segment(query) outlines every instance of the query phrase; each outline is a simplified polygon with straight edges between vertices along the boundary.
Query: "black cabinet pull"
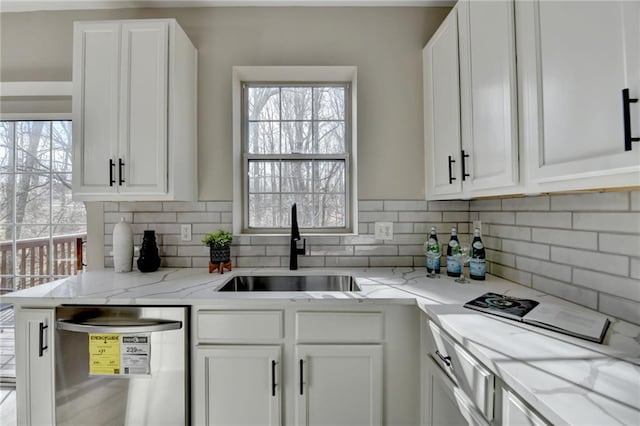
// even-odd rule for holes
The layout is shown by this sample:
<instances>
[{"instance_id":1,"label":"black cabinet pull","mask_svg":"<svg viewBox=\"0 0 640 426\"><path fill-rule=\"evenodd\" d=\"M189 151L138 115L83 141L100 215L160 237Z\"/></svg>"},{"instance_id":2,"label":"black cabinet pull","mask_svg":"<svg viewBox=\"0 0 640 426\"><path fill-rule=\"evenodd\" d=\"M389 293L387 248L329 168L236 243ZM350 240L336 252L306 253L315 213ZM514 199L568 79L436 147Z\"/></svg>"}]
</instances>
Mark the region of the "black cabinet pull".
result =
<instances>
[{"instance_id":1,"label":"black cabinet pull","mask_svg":"<svg viewBox=\"0 0 640 426\"><path fill-rule=\"evenodd\" d=\"M451 365L451 357L449 356L444 356L437 350L436 349L436 354L449 368Z\"/></svg>"},{"instance_id":2,"label":"black cabinet pull","mask_svg":"<svg viewBox=\"0 0 640 426\"><path fill-rule=\"evenodd\" d=\"M640 141L640 137L632 137L631 121L630 104L638 102L638 98L630 98L629 92L628 88L622 90L623 102L623 113L624 127L625 151L629 151L632 150L632 142L636 142Z\"/></svg>"},{"instance_id":3,"label":"black cabinet pull","mask_svg":"<svg viewBox=\"0 0 640 426\"><path fill-rule=\"evenodd\" d=\"M276 368L276 361L272 359L271 364L271 374L272 378L271 393L274 398L276 395L276 376L275 378L276 372L275 374Z\"/></svg>"},{"instance_id":4,"label":"black cabinet pull","mask_svg":"<svg viewBox=\"0 0 640 426\"><path fill-rule=\"evenodd\" d=\"M304 390L303 379L303 361L301 358L299 361L299 377L300 375L299 382L299 389L300 395L303 395Z\"/></svg>"},{"instance_id":5,"label":"black cabinet pull","mask_svg":"<svg viewBox=\"0 0 640 426\"><path fill-rule=\"evenodd\" d=\"M119 185L122 185L125 181L123 177L123 173L124 173L123 169L124 165L124 161L120 158L118 159L119 165Z\"/></svg>"},{"instance_id":6,"label":"black cabinet pull","mask_svg":"<svg viewBox=\"0 0 640 426\"><path fill-rule=\"evenodd\" d=\"M448 166L449 180L449 184L452 184L455 179L456 181L456 178L452 176L452 164L456 162L455 161L452 157L453 156L448 156Z\"/></svg>"},{"instance_id":7,"label":"black cabinet pull","mask_svg":"<svg viewBox=\"0 0 640 426\"><path fill-rule=\"evenodd\" d=\"M113 186L115 182L114 175L114 169L115 165L113 160L111 159L109 159L109 186Z\"/></svg>"},{"instance_id":8,"label":"black cabinet pull","mask_svg":"<svg viewBox=\"0 0 640 426\"><path fill-rule=\"evenodd\" d=\"M470 174L466 173L466 165L465 160L467 157L468 159L470 155L466 153L465 154L465 150L461 150L462 159L461 163L462 171L462 181L465 181L465 178L470 176Z\"/></svg>"},{"instance_id":9,"label":"black cabinet pull","mask_svg":"<svg viewBox=\"0 0 640 426\"><path fill-rule=\"evenodd\" d=\"M40 321L39 326L39 346L38 344L39 355L37 356L42 357L44 352L44 351L48 349L48 348L49 347L44 345L44 330L48 328L48 325L47 325Z\"/></svg>"}]
</instances>

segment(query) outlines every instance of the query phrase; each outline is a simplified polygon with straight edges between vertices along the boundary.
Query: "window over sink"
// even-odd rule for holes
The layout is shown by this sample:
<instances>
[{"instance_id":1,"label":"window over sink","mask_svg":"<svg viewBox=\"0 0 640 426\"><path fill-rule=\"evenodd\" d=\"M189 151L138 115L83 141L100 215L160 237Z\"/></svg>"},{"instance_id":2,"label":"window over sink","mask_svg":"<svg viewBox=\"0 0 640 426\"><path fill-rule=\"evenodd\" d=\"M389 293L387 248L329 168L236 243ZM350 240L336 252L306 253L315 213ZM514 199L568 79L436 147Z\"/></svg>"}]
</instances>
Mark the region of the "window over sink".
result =
<instances>
[{"instance_id":1,"label":"window over sink","mask_svg":"<svg viewBox=\"0 0 640 426\"><path fill-rule=\"evenodd\" d=\"M355 163L355 67L234 67L234 233L274 234L289 233L291 205L297 203L298 223L304 233L350 233L356 228Z\"/></svg>"}]
</instances>

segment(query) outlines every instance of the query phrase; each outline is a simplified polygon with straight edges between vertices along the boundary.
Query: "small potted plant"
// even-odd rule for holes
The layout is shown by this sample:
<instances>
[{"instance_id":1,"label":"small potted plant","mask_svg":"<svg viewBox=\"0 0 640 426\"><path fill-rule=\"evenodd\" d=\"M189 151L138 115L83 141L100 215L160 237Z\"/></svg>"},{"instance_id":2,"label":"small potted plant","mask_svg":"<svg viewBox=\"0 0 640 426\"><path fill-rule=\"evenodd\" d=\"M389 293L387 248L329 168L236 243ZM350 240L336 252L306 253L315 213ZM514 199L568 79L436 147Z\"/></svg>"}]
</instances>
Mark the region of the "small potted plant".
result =
<instances>
[{"instance_id":1,"label":"small potted plant","mask_svg":"<svg viewBox=\"0 0 640 426\"><path fill-rule=\"evenodd\" d=\"M210 263L215 264L226 263L230 262L230 244L233 239L233 235L229 232L219 228L218 231L208 234L203 238L202 242L210 247Z\"/></svg>"}]
</instances>

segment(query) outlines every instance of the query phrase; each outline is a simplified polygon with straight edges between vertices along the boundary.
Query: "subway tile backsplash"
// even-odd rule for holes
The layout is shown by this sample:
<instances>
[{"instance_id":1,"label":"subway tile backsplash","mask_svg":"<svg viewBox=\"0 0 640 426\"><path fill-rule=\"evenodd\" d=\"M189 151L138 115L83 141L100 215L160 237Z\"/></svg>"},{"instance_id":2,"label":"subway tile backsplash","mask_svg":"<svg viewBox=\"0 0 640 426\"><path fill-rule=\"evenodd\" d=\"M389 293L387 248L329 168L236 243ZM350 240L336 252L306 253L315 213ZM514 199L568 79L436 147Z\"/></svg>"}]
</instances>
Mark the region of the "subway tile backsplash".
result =
<instances>
[{"instance_id":1,"label":"subway tile backsplash","mask_svg":"<svg viewBox=\"0 0 640 426\"><path fill-rule=\"evenodd\" d=\"M359 204L359 234L343 236L307 236L307 255L299 257L299 267L370 267L409 266L424 267L423 245L432 226L436 226L441 241L446 242L451 227L456 226L461 234L469 233L469 201L433 202L428 203L422 200L361 200ZM204 235L220 228L231 229L232 205L230 201L215 202L104 203L105 241L105 265L112 268L113 262L111 255L113 226L123 217L133 225L136 244L140 244L144 229L152 229L156 231L163 266L176 267L207 267L209 249L200 242ZM232 246L232 260L234 265L240 267L287 267L289 263L289 236L245 236L235 237ZM374 235L374 225L375 221L394 222L394 236L392 240L375 240ZM180 224L192 224L192 241L184 242L180 240Z\"/></svg>"},{"instance_id":2,"label":"subway tile backsplash","mask_svg":"<svg viewBox=\"0 0 640 426\"><path fill-rule=\"evenodd\" d=\"M447 243L451 226L456 226L463 242L468 242L472 220L482 220L483 237L487 250L488 272L640 325L640 191L611 192L463 201L385 200L359 200L359 234L346 236L307 236L307 255L299 257L299 267L424 267L425 261L422 247L432 225L436 227L441 244ZM163 266L207 268L208 248L199 242L205 234L221 228L231 229L232 201L208 202L170 202L104 203L105 241L105 266L112 267L111 249L113 228L122 216L133 225L136 246L140 244L143 231L148 228L156 230ZM289 236L235 236L232 248L232 260L236 267L288 267ZM377 221L394 222L394 236L392 240L375 240L373 223ZM180 241L180 224L192 224L193 241Z\"/></svg>"},{"instance_id":3,"label":"subway tile backsplash","mask_svg":"<svg viewBox=\"0 0 640 426\"><path fill-rule=\"evenodd\" d=\"M487 252L488 270L494 274L640 325L640 201L640 191L622 191L616 192L589 193L470 201L470 217L479 217L483 222L484 239L498 239L501 245Z\"/></svg>"}]
</instances>

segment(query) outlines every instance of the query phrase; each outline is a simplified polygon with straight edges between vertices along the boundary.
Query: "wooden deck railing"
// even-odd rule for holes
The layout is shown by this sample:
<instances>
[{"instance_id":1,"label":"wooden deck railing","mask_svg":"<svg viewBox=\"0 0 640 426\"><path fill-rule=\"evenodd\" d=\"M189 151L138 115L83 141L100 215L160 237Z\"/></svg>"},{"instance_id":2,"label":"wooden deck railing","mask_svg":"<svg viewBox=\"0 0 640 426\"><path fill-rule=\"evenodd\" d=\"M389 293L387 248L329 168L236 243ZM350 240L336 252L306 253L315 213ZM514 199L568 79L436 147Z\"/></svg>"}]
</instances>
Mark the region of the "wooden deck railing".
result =
<instances>
[{"instance_id":1,"label":"wooden deck railing","mask_svg":"<svg viewBox=\"0 0 640 426\"><path fill-rule=\"evenodd\" d=\"M53 262L50 266L50 241L48 237L44 238L25 239L16 241L16 259L15 272L18 277L0 277L0 294L11 291L32 287L50 281L56 277L73 275L82 270L82 241L86 239L86 233L55 236L52 238ZM5 275L10 275L14 273L12 262L12 255L13 245L11 241L0 242L0 274Z\"/></svg>"}]
</instances>

